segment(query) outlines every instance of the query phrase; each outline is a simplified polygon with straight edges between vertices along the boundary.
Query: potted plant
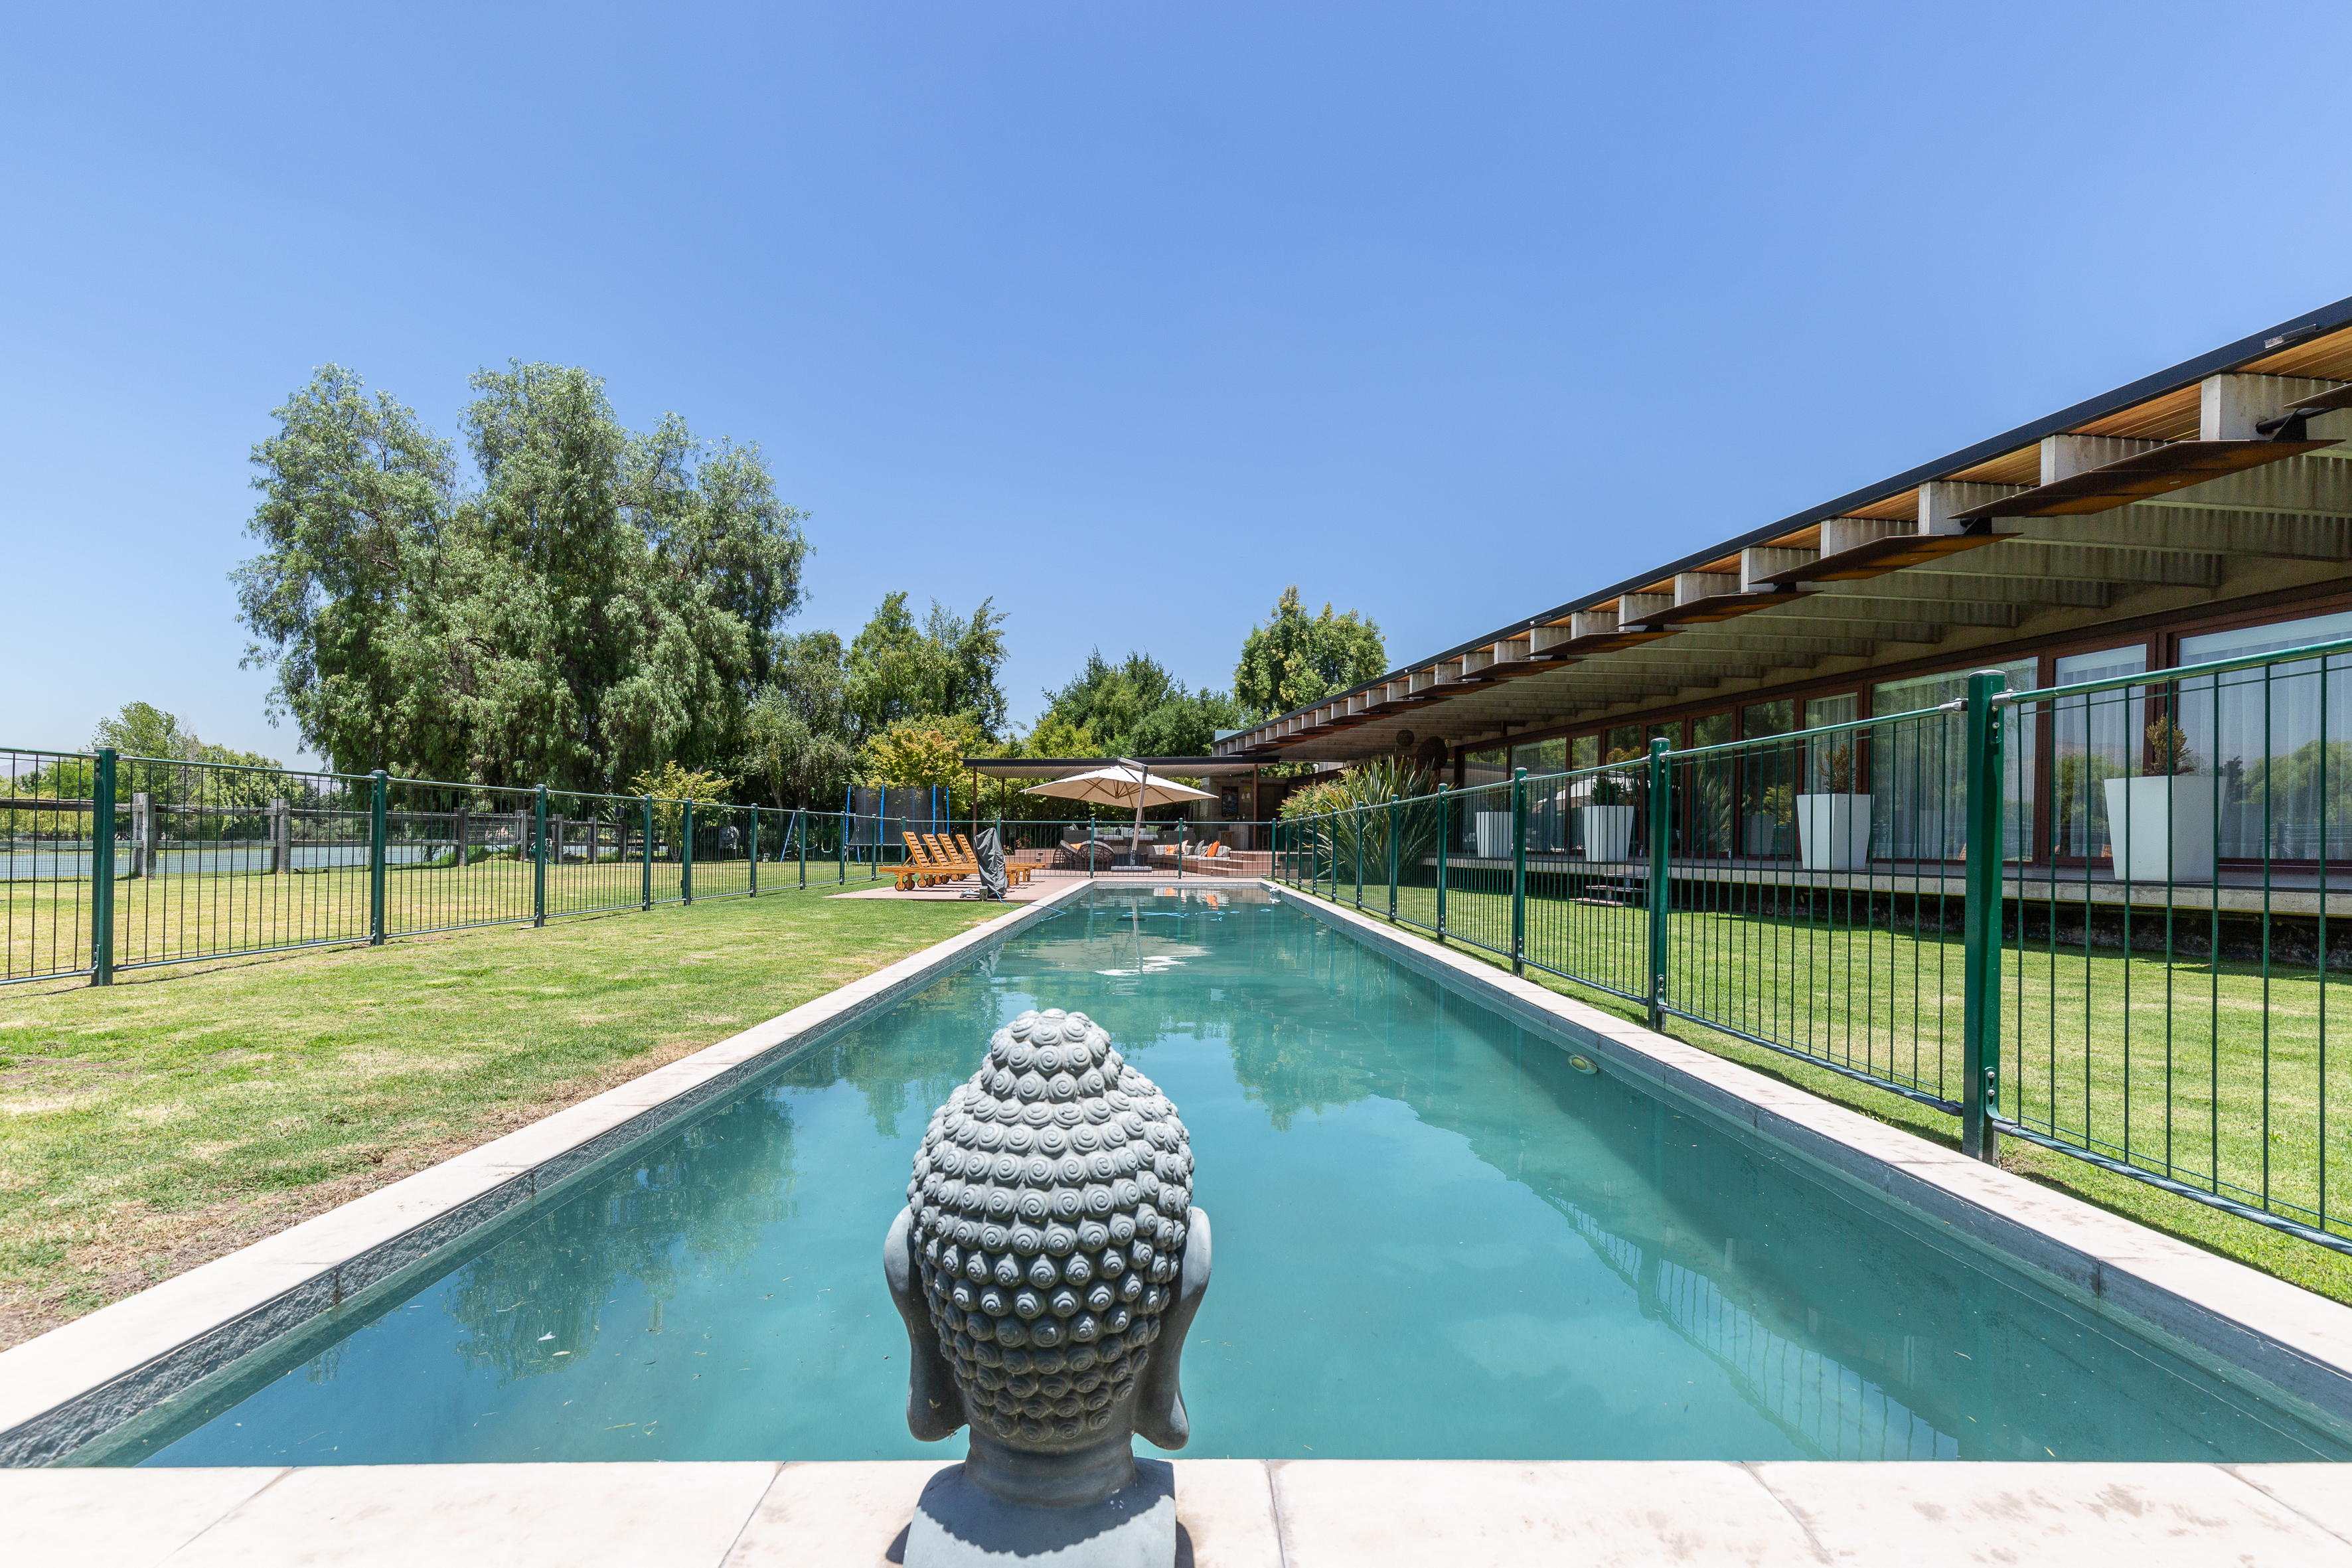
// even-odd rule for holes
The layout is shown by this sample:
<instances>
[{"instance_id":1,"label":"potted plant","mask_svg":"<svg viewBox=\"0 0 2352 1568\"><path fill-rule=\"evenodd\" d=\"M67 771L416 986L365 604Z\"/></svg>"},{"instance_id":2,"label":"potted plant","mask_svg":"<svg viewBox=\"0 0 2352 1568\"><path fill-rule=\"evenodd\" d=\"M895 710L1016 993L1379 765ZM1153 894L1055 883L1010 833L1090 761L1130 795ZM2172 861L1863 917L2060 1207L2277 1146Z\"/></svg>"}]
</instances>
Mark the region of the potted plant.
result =
<instances>
[{"instance_id":1,"label":"potted plant","mask_svg":"<svg viewBox=\"0 0 2352 1568\"><path fill-rule=\"evenodd\" d=\"M2143 776L2104 779L2109 844L2117 876L2136 882L2177 883L2211 879L2216 866L2214 830L2215 779L2200 773L2184 731L2168 715L2147 727L2148 773Z\"/></svg>"},{"instance_id":2,"label":"potted plant","mask_svg":"<svg viewBox=\"0 0 2352 1568\"><path fill-rule=\"evenodd\" d=\"M1628 860L1636 812L1634 778L1629 770L1603 772L1592 776L1590 804L1580 808L1585 858L1590 861L1622 861ZM1633 748L1611 751L1604 759L1605 765L1612 770L1626 763L1643 761L1645 753Z\"/></svg>"},{"instance_id":3,"label":"potted plant","mask_svg":"<svg viewBox=\"0 0 2352 1568\"><path fill-rule=\"evenodd\" d=\"M1822 791L1798 796L1801 865L1807 870L1846 870L1868 866L1871 835L1871 796L1854 792L1854 760L1850 745L1839 744L1823 758L1820 770Z\"/></svg>"}]
</instances>

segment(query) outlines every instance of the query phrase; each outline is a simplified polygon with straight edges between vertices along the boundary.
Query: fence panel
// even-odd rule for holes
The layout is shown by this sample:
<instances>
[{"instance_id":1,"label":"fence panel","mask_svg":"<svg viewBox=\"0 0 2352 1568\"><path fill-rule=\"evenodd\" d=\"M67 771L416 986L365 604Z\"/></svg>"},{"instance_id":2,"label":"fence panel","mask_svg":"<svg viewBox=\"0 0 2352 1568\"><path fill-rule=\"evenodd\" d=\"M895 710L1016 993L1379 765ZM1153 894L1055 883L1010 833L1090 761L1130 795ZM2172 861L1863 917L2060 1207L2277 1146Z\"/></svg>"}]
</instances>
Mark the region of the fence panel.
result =
<instances>
[{"instance_id":1,"label":"fence panel","mask_svg":"<svg viewBox=\"0 0 2352 1568\"><path fill-rule=\"evenodd\" d=\"M1628 763L1525 779L1524 964L1622 997L1646 1002L1650 993L1650 792L1647 763Z\"/></svg>"},{"instance_id":2,"label":"fence panel","mask_svg":"<svg viewBox=\"0 0 2352 1568\"><path fill-rule=\"evenodd\" d=\"M7 773L0 805L5 809L5 848L0 848L7 943L0 981L11 982L89 973L92 966L99 759L90 753L12 748L0 751ZM119 860L113 875L123 875Z\"/></svg>"},{"instance_id":3,"label":"fence panel","mask_svg":"<svg viewBox=\"0 0 2352 1568\"><path fill-rule=\"evenodd\" d=\"M1664 1012L1896 1089L1957 1113L1961 1099L1965 852L1965 712L1946 707L1667 753Z\"/></svg>"},{"instance_id":4,"label":"fence panel","mask_svg":"<svg viewBox=\"0 0 2352 1568\"><path fill-rule=\"evenodd\" d=\"M2273 1224L2337 1237L2352 1236L2346 1161L2330 1157L2329 1131L2347 1126L2347 1087L2327 1060L2331 1025L2340 1028L2346 920L2352 907L2352 644L2336 642L2170 671L2126 673L2005 698L2004 800L2017 807L2032 852L2010 868L2000 963L2000 1110L2004 1130L2156 1180Z\"/></svg>"},{"instance_id":5,"label":"fence panel","mask_svg":"<svg viewBox=\"0 0 2352 1568\"><path fill-rule=\"evenodd\" d=\"M388 778L385 784L382 929L385 937L531 921L540 908L538 794L535 790L455 784L437 781ZM360 865L367 862L364 838L357 846ZM322 934L321 940L348 940L339 934Z\"/></svg>"},{"instance_id":6,"label":"fence panel","mask_svg":"<svg viewBox=\"0 0 2352 1568\"><path fill-rule=\"evenodd\" d=\"M125 756L117 762L113 966L120 969L367 939L375 917L373 869L375 860L373 779L328 773L247 767Z\"/></svg>"},{"instance_id":7,"label":"fence panel","mask_svg":"<svg viewBox=\"0 0 2352 1568\"><path fill-rule=\"evenodd\" d=\"M1515 845L1512 830L1514 785L1498 782L1446 793L1443 808L1446 850L1443 892L1445 907L1444 937L1510 958L1512 954Z\"/></svg>"}]
</instances>

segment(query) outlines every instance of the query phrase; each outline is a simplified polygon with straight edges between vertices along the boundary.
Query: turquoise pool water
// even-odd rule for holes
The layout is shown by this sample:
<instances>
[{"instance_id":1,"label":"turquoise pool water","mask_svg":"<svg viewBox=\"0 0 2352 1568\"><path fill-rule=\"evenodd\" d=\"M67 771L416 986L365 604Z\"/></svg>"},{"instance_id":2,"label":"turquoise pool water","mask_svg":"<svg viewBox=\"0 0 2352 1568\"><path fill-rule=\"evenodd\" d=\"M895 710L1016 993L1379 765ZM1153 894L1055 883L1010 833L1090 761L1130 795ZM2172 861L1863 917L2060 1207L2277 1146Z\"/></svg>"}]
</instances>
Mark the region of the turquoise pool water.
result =
<instances>
[{"instance_id":1,"label":"turquoise pool water","mask_svg":"<svg viewBox=\"0 0 2352 1568\"><path fill-rule=\"evenodd\" d=\"M1101 891L870 1025L815 1052L501 1232L407 1299L357 1307L313 1334L303 1361L253 1367L205 1407L110 1456L112 1462L181 1465L526 1460L955 1458L962 1441L918 1445L903 1426L905 1339L883 1285L878 1254L929 1110L978 1063L992 1028L1028 1006L1083 1008L1179 1105L1198 1162L1196 1200L1215 1221L1216 1274L1184 1353L1192 1456L1370 1458L2337 1459L2352 1452L2344 1433L2242 1380L2175 1354L2097 1309L1930 1235L1928 1227L1609 1075L1577 1072L1564 1052L1253 890Z\"/></svg>"}]
</instances>

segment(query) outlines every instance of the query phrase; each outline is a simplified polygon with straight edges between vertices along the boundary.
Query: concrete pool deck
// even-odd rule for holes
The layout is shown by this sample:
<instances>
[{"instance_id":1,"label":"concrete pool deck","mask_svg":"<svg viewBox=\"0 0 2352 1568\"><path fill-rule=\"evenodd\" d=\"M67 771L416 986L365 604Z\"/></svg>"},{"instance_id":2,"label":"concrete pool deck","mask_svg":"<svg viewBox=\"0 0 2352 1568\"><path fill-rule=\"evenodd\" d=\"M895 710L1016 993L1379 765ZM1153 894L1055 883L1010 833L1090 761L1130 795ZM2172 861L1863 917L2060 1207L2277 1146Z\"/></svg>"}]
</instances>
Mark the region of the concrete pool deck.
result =
<instances>
[{"instance_id":1,"label":"concrete pool deck","mask_svg":"<svg viewBox=\"0 0 2352 1568\"><path fill-rule=\"evenodd\" d=\"M1568 1564L1885 1568L1988 1563L2059 1568L2352 1565L2352 1467L1985 1463L1268 1461L1176 1460L1181 1560L1199 1568L1552 1568ZM227 1469L36 1470L0 1473L0 1517L8 1521L5 1558L16 1568L202 1568L214 1564L330 1564L362 1568L447 1562L530 1568L627 1563L632 1568L883 1568L937 1460L881 1462L477 1465Z\"/></svg>"},{"instance_id":2,"label":"concrete pool deck","mask_svg":"<svg viewBox=\"0 0 2352 1568\"><path fill-rule=\"evenodd\" d=\"M1349 1563L2021 1564L2341 1563L2352 1568L2352 1466L2065 1463L1261 1461L1177 1458L1178 1510L1193 1563L1312 1568ZM926 1479L961 1455L953 1441L934 1459L887 1462L459 1465L184 1469L0 1468L0 1561L8 1564L389 1563L871 1564L885 1563ZM474 1227L567 1194L583 1175L640 1138L911 994L1087 891L1076 879L1040 900L679 1062L0 1355L0 1466L39 1467L190 1392L205 1377L361 1291L395 1288ZM2342 1419L2352 1415L2352 1310L1984 1165L1366 917L1280 889L1254 886L1567 1047L1931 1218L1970 1244L2024 1264Z\"/></svg>"}]
</instances>

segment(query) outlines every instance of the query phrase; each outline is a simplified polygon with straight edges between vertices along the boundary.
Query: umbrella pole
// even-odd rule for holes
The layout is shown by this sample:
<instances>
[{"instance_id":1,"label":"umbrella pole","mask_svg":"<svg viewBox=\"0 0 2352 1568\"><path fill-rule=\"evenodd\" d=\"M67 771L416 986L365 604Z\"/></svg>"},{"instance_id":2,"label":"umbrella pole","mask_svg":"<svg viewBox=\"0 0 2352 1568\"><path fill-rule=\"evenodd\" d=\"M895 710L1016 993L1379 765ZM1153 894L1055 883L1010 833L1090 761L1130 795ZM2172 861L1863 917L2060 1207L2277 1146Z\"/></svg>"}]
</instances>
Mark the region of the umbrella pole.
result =
<instances>
[{"instance_id":1,"label":"umbrella pole","mask_svg":"<svg viewBox=\"0 0 2352 1568\"><path fill-rule=\"evenodd\" d=\"M1140 837L1145 800L1149 784L1149 764L1138 763L1141 777L1138 788L1134 824L1130 840L1130 865L1141 864Z\"/></svg>"}]
</instances>

